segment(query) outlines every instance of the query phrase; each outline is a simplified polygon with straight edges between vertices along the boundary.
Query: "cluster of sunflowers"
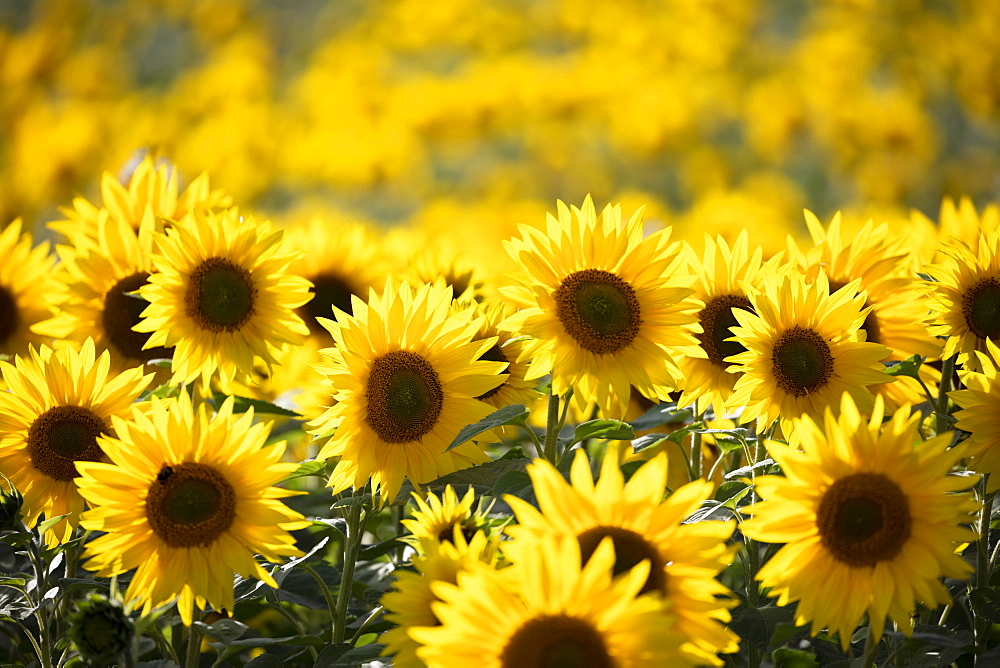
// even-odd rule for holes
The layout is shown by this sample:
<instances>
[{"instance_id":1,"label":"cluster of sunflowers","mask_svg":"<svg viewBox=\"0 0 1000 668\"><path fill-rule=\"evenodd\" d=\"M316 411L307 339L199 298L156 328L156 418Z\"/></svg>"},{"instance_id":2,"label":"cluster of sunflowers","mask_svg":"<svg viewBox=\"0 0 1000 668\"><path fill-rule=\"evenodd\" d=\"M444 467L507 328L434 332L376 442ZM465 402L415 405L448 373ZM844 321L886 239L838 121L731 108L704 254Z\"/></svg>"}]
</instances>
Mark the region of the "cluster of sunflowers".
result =
<instances>
[{"instance_id":1,"label":"cluster of sunflowers","mask_svg":"<svg viewBox=\"0 0 1000 668\"><path fill-rule=\"evenodd\" d=\"M3 542L25 574L0 580L7 612L47 668L76 654L97 663L157 656L177 662L186 636L187 666L199 665L204 633L222 664L250 658L346 666L382 658L401 666L592 666L723 665L729 660L807 665L857 657L862 663L995 654L992 623L1000 619L991 580L1000 553L991 537L993 500L1000 483L1000 210L946 202L938 225L916 214L895 224L806 218L811 241L788 239L785 251L767 257L746 229L730 240L706 235L697 248L612 207L558 205L542 226L527 220L504 245L515 272L491 274L493 263L426 251L405 227L380 236L363 224L332 219L281 229L242 213L203 174L181 190L175 168L145 157L122 182L105 173L100 203L77 198L49 228L63 238L52 254L14 221L0 235L0 371L0 469L5 481ZM321 590L326 622L296 612L295 572ZM251 604L282 614L287 637L276 639L243 614ZM108 590L68 613L76 590Z\"/></svg>"}]
</instances>

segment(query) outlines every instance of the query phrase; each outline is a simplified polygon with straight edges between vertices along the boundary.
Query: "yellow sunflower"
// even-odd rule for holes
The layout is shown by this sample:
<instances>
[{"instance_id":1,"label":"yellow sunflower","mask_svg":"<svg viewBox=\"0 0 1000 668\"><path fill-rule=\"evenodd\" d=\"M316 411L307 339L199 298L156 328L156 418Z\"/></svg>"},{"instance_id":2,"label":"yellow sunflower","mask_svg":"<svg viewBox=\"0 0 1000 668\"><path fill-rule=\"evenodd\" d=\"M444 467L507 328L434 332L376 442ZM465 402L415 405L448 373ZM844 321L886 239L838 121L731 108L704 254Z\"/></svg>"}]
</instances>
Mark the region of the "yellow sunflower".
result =
<instances>
[{"instance_id":1,"label":"yellow sunflower","mask_svg":"<svg viewBox=\"0 0 1000 668\"><path fill-rule=\"evenodd\" d=\"M92 243L82 244L80 248L58 246L67 289L58 306L58 316L34 326L34 331L63 340L81 342L91 337L99 350L111 350L112 369L122 370L140 365L154 359L170 358L172 351L163 347L143 348L150 336L132 330L140 322L140 315L148 303L135 294L143 286L154 269L151 257L153 251L154 225L152 218L146 217L135 231L123 220L113 218L102 211L95 222L95 235Z\"/></svg>"},{"instance_id":2,"label":"yellow sunflower","mask_svg":"<svg viewBox=\"0 0 1000 668\"><path fill-rule=\"evenodd\" d=\"M730 410L742 407L741 423L757 420L758 427L764 428L780 417L783 427L791 426L789 419L806 415L821 417L825 407L838 407L841 394L848 390L862 411L870 411L875 400L868 386L892 381L880 361L890 353L885 346L860 340L860 328L871 307L863 308L864 293L859 293L857 279L830 295L826 275L819 272L814 282L808 284L802 275L793 273L774 281L766 281L762 291L749 294L754 312L738 309L733 311L740 326L733 329L736 339L748 350L726 359L736 365L731 370L744 373L737 381L728 405Z\"/></svg>"},{"instance_id":3,"label":"yellow sunflower","mask_svg":"<svg viewBox=\"0 0 1000 668\"><path fill-rule=\"evenodd\" d=\"M564 396L572 387L579 406L595 401L608 417L621 417L626 413L632 385L647 397L666 398L667 391L682 384L675 359L681 355L705 356L696 338L698 302L689 298L694 277L682 273L678 243L669 244L669 227L643 239L641 211L623 224L619 207L609 205L598 215L589 196L580 209L558 202L558 217L549 215L546 233L522 225L522 238L505 242L506 249L528 274L517 277L520 284L500 291L522 309L503 322L502 329L530 337L517 360L531 362L526 379L535 380L551 372L553 393Z\"/></svg>"},{"instance_id":4,"label":"yellow sunflower","mask_svg":"<svg viewBox=\"0 0 1000 668\"><path fill-rule=\"evenodd\" d=\"M506 306L501 302L494 302L484 306L475 306L475 302L462 302L455 300L452 306L458 311L473 305L477 314L482 316L482 323L478 332L473 336L474 340L484 340L488 339L497 341L479 359L509 364L505 370L507 377L503 383L476 398L498 409L506 406L518 404L530 406L541 396L535 389L536 383L525 379L530 366L524 361L519 361L524 342L506 331L500 329L500 324L507 316Z\"/></svg>"},{"instance_id":5,"label":"yellow sunflower","mask_svg":"<svg viewBox=\"0 0 1000 668\"><path fill-rule=\"evenodd\" d=\"M553 465L543 460L534 460L528 467L540 509L509 495L505 499L517 516L517 523L506 530L515 540L500 547L515 560L518 549L537 549L544 537L553 535L574 538L586 563L601 540L610 537L615 549L614 573L621 573L648 559L652 567L640 591L661 593L667 601L683 643L682 652L691 662L700 665L723 665L718 655L738 650L738 638L724 626L731 620L728 609L736 604L727 588L714 578L730 563L734 550L725 544L735 528L733 522L709 521L687 524L682 522L699 507L703 500L712 496L713 484L699 480L681 487L664 501L667 477L667 455L662 453L640 467L626 484L618 464L619 458L613 448L606 453L596 485L593 479L590 464L583 450L578 450L572 464L570 485Z\"/></svg>"},{"instance_id":6,"label":"yellow sunflower","mask_svg":"<svg viewBox=\"0 0 1000 668\"><path fill-rule=\"evenodd\" d=\"M331 318L333 306L349 314L352 310L352 295L364 299L370 289L383 281L388 272L381 258L379 240L369 227L356 221L334 218L311 218L308 223L287 226L284 246L301 254L301 259L296 264L296 273L313 283L313 293L309 301L298 309L299 314L308 326L313 337L328 345L330 340L329 333L317 321L318 317Z\"/></svg>"},{"instance_id":7,"label":"yellow sunflower","mask_svg":"<svg viewBox=\"0 0 1000 668\"><path fill-rule=\"evenodd\" d=\"M432 668L479 666L486 668L538 668L556 665L587 665L599 668L685 665L669 606L660 595L641 593L650 571L649 561L642 561L613 579L614 547L610 538L603 539L584 563L577 541L550 535L535 549L521 551L512 566L499 572L481 567L457 573L457 584L436 581L430 588L440 600L430 606L440 625L410 628L410 636L421 645L416 654Z\"/></svg>"},{"instance_id":8,"label":"yellow sunflower","mask_svg":"<svg viewBox=\"0 0 1000 668\"><path fill-rule=\"evenodd\" d=\"M969 246L957 240L942 246L938 264L925 266L925 271L936 280L924 282L924 288L930 297L928 327L931 334L947 337L942 357L947 359L958 353L958 361L971 370L980 370L976 351L988 353L985 340L1000 341L1000 229L983 229L980 234L978 254L974 253Z\"/></svg>"},{"instance_id":9,"label":"yellow sunflower","mask_svg":"<svg viewBox=\"0 0 1000 668\"><path fill-rule=\"evenodd\" d=\"M456 532L466 537L473 535L479 528L481 521L472 511L472 505L475 499L474 489L470 486L463 498L459 500L452 485L447 485L441 498L432 493L428 495L426 501L414 492L412 496L418 508L412 515L412 519L404 519L401 523L411 533L415 543L419 544L426 541L434 541L438 542L453 541Z\"/></svg>"},{"instance_id":10,"label":"yellow sunflower","mask_svg":"<svg viewBox=\"0 0 1000 668\"><path fill-rule=\"evenodd\" d=\"M432 604L440 600L431 589L434 582L444 582L455 584L459 573L475 568L478 563L494 569L497 564L497 540L488 539L483 532L476 532L467 542L460 532L454 542L441 542L436 538L419 540L418 553L412 560L413 570L397 570L393 590L384 595L379 602L387 609L386 620L399 625L381 636L380 641L386 645L382 655L393 656L393 665L402 668L420 668L425 665L417 656L417 649L423 645L409 636L409 629L416 627L434 626L439 623L432 609Z\"/></svg>"},{"instance_id":11,"label":"yellow sunflower","mask_svg":"<svg viewBox=\"0 0 1000 668\"><path fill-rule=\"evenodd\" d=\"M971 459L971 468L980 473L990 474L988 481L988 493L1000 489L1000 425L1000 378L1000 347L988 338L985 342L988 354L976 352L981 372L966 372L961 374L965 389L952 392L948 396L963 409L954 414L958 420L956 427L971 434L963 443Z\"/></svg>"},{"instance_id":12,"label":"yellow sunflower","mask_svg":"<svg viewBox=\"0 0 1000 668\"><path fill-rule=\"evenodd\" d=\"M29 344L38 346L48 338L31 332L32 326L50 317L52 305L56 302L62 289L61 284L52 276L56 258L49 254L49 245L47 241L32 248L32 236L27 233L22 234L22 220L16 219L0 232L0 354L26 354Z\"/></svg>"},{"instance_id":13,"label":"yellow sunflower","mask_svg":"<svg viewBox=\"0 0 1000 668\"><path fill-rule=\"evenodd\" d=\"M150 304L142 313L142 321L134 328L136 332L152 333L144 347L176 346L172 362L173 382L190 382L200 377L206 386L217 369L223 382L252 375L255 356L269 366L277 362L276 355L287 346L301 344L309 330L294 310L309 301L309 282L288 270L296 255L285 253L281 246L282 231L272 232L268 223L258 223L229 209L220 214L197 211L155 237L159 252L151 257L156 270L138 292Z\"/></svg>"},{"instance_id":14,"label":"yellow sunflower","mask_svg":"<svg viewBox=\"0 0 1000 668\"><path fill-rule=\"evenodd\" d=\"M910 406L899 409L883 426L884 407L880 398L866 421L849 395L844 393L838 417L827 409L822 426L808 417L798 421L795 431L799 449L772 442L769 452L785 474L757 478L757 489L764 500L753 505L741 530L753 540L785 544L761 569L757 578L778 597L778 606L798 601L796 624L811 624L814 635L826 627L838 633L844 649L866 612L876 639L880 638L888 615L906 635L912 632L915 602L920 600L932 608L951 600L939 576L964 579L973 568L955 552L957 545L975 539L971 530L958 525L969 522L978 505L970 494L957 494L975 482L974 478L947 475L962 455L961 448L948 450L950 434L921 442L918 430L920 412L911 415Z\"/></svg>"},{"instance_id":15,"label":"yellow sunflower","mask_svg":"<svg viewBox=\"0 0 1000 668\"><path fill-rule=\"evenodd\" d=\"M107 352L96 358L94 342L88 339L78 352L68 348L54 351L43 345L38 351L29 346L29 358L16 357L14 364L0 361L0 371L10 391L0 393L0 468L24 497L24 517L29 528L37 523L41 514L48 518L69 514L68 520L58 523L45 538L50 546L68 539L84 507L84 502L77 490L78 463L100 461L104 455L97 437L113 433L112 418L129 415L130 408L152 379L152 374L144 376L140 367L115 375L109 374L110 360Z\"/></svg>"},{"instance_id":16,"label":"yellow sunflower","mask_svg":"<svg viewBox=\"0 0 1000 668\"><path fill-rule=\"evenodd\" d=\"M828 278L831 293L854 281L860 280L859 290L866 292L865 307L871 306L862 325L867 341L884 345L890 350L889 360L901 360L916 354L931 358L940 357L942 344L923 328L914 325L926 319L927 305L916 290L918 283L911 271L912 262L911 255L901 244L901 237L891 237L888 224L876 225L870 220L848 239L844 239L840 212L835 215L826 230L812 212L806 211L805 217L814 246L803 251L790 239L790 258L811 281L822 271Z\"/></svg>"},{"instance_id":17,"label":"yellow sunflower","mask_svg":"<svg viewBox=\"0 0 1000 668\"><path fill-rule=\"evenodd\" d=\"M762 274L762 251L759 246L751 254L748 247L748 233L744 229L737 237L731 249L721 236L716 239L706 236L703 259L691 252L688 257L689 271L698 277L694 296L705 305L697 314L702 331L696 335L705 356L699 357L682 356L678 362L684 379L682 395L678 402L679 407L696 404L696 411L703 412L710 404L720 414L739 376L726 370L731 365L723 359L746 350L737 341L726 340L732 336L731 328L738 324L732 312L734 308L751 310L752 306L741 283L757 285Z\"/></svg>"},{"instance_id":18,"label":"yellow sunflower","mask_svg":"<svg viewBox=\"0 0 1000 668\"><path fill-rule=\"evenodd\" d=\"M97 236L98 223L104 212L117 223L124 223L137 231L145 217L155 224L164 219L175 221L198 209L221 210L231 205L231 198L222 191L210 189L208 174L202 174L191 182L184 191L179 192L177 169L163 161L158 162L148 155L141 159L128 176L126 186L113 174L105 172L101 180L101 207L96 206L83 197L74 198L73 207L60 209L68 219L51 223L50 227L77 243L79 237L92 238Z\"/></svg>"},{"instance_id":19,"label":"yellow sunflower","mask_svg":"<svg viewBox=\"0 0 1000 668\"><path fill-rule=\"evenodd\" d=\"M328 362L316 367L326 378L335 404L308 425L317 436L337 430L320 451L318 458L341 457L329 481L336 493L353 486L357 490L370 480L384 500L394 498L406 476L416 485L488 459L478 447L470 442L451 450L446 450L462 427L476 422L492 412L492 407L476 398L503 383L506 364L479 359L495 343L495 339L471 340L481 324L469 310L449 314L452 289L428 284L414 291L408 284L388 281L381 295L372 291L367 304L355 297L352 316L335 309L337 321L320 320L333 336L336 346L320 351Z\"/></svg>"},{"instance_id":20,"label":"yellow sunflower","mask_svg":"<svg viewBox=\"0 0 1000 668\"><path fill-rule=\"evenodd\" d=\"M234 609L233 575L253 576L277 588L277 584L253 557L256 553L275 563L283 557L302 555L289 531L309 526L300 514L287 508L279 499L295 494L273 486L299 465L280 462L285 442L265 446L271 427L267 422L254 424L252 410L238 417L232 414L233 400L228 398L211 419L205 403L194 410L187 392L170 405L154 398L148 416L134 410L130 421L115 417L116 436L101 438L101 444L112 463L80 464L79 490L92 509L85 512L80 523L86 530L107 532L86 544L85 567L105 577L136 569L125 596L129 602L144 604L143 614L176 598L178 611L187 626L192 623L194 606Z\"/></svg>"}]
</instances>

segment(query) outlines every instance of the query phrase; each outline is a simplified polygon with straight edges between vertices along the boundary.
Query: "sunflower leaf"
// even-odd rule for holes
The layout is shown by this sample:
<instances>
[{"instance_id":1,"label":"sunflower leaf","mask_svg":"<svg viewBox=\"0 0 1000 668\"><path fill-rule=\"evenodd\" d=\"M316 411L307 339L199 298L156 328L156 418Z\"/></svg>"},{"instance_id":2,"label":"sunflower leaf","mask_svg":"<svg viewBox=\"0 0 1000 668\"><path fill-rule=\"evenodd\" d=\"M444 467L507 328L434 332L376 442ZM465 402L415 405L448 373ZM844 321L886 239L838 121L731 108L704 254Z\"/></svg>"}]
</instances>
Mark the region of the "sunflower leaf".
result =
<instances>
[{"instance_id":1,"label":"sunflower leaf","mask_svg":"<svg viewBox=\"0 0 1000 668\"><path fill-rule=\"evenodd\" d=\"M311 476L325 477L326 460L309 460L301 463L297 469L285 477L282 481L283 482L297 478Z\"/></svg>"},{"instance_id":2,"label":"sunflower leaf","mask_svg":"<svg viewBox=\"0 0 1000 668\"><path fill-rule=\"evenodd\" d=\"M433 481L418 485L423 493L429 492L441 493L448 485L452 485L458 491L465 486L471 486L478 495L491 493L500 476L510 471L523 471L530 460L525 458L503 459L488 462L463 469L445 475ZM416 490L410 481L406 480L391 505L404 505L410 501L411 493Z\"/></svg>"},{"instance_id":3,"label":"sunflower leaf","mask_svg":"<svg viewBox=\"0 0 1000 668\"><path fill-rule=\"evenodd\" d=\"M525 471L509 471L499 476L492 491L492 495L496 498L502 498L505 494L509 494L518 498L529 500L533 497L533 489L530 477Z\"/></svg>"},{"instance_id":4,"label":"sunflower leaf","mask_svg":"<svg viewBox=\"0 0 1000 668\"><path fill-rule=\"evenodd\" d=\"M916 354L902 361L895 361L886 363L885 373L894 376L904 376L919 379L919 370L922 363L922 357Z\"/></svg>"},{"instance_id":5,"label":"sunflower leaf","mask_svg":"<svg viewBox=\"0 0 1000 668\"><path fill-rule=\"evenodd\" d=\"M630 424L616 420L604 419L597 419L582 423L575 428L571 445L594 438L600 438L610 440L631 440L635 438L635 432Z\"/></svg>"},{"instance_id":6,"label":"sunflower leaf","mask_svg":"<svg viewBox=\"0 0 1000 668\"><path fill-rule=\"evenodd\" d=\"M234 619L221 619L210 625L203 622L193 622L193 625L200 630L204 634L224 645L228 645L239 638L244 635L249 628L248 625L242 623Z\"/></svg>"},{"instance_id":7,"label":"sunflower leaf","mask_svg":"<svg viewBox=\"0 0 1000 668\"><path fill-rule=\"evenodd\" d=\"M992 623L1000 623L1000 593L987 587L980 587L970 592L969 599L973 610L978 617L981 617Z\"/></svg>"},{"instance_id":8,"label":"sunflower leaf","mask_svg":"<svg viewBox=\"0 0 1000 668\"><path fill-rule=\"evenodd\" d=\"M667 403L654 406L636 419L629 421L635 431L642 431L672 423L685 423L694 419L694 415L690 409L678 409L675 403Z\"/></svg>"},{"instance_id":9,"label":"sunflower leaf","mask_svg":"<svg viewBox=\"0 0 1000 668\"><path fill-rule=\"evenodd\" d=\"M445 451L449 451L471 440L480 434L502 426L511 425L519 425L524 426L530 412L524 405L516 404L499 409L477 422L461 429L458 434Z\"/></svg>"},{"instance_id":10,"label":"sunflower leaf","mask_svg":"<svg viewBox=\"0 0 1000 668\"><path fill-rule=\"evenodd\" d=\"M270 402L251 398L233 395L233 413L246 413L251 407L258 414L279 415L289 417L302 417L299 413L279 406ZM213 402L216 407L220 406L231 396L220 393L216 393L213 398Z\"/></svg>"},{"instance_id":11,"label":"sunflower leaf","mask_svg":"<svg viewBox=\"0 0 1000 668\"><path fill-rule=\"evenodd\" d=\"M47 519L39 524L38 523L37 530L39 535L42 536L48 531L65 518L69 516L69 514L65 514Z\"/></svg>"}]
</instances>

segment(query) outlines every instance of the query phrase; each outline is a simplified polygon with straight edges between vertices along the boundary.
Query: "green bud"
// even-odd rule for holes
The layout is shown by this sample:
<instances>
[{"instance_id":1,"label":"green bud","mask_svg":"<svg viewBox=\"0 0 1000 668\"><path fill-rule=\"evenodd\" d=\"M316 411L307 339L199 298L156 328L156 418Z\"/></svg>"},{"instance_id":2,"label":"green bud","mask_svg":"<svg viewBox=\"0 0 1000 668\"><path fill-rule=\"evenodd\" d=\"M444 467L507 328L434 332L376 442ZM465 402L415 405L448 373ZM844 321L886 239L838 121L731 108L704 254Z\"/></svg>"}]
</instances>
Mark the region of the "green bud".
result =
<instances>
[{"instance_id":1,"label":"green bud","mask_svg":"<svg viewBox=\"0 0 1000 668\"><path fill-rule=\"evenodd\" d=\"M11 485L9 493L4 485L0 484L0 532L18 529L20 522L21 510L23 503L23 497L19 491Z\"/></svg>"},{"instance_id":2,"label":"green bud","mask_svg":"<svg viewBox=\"0 0 1000 668\"><path fill-rule=\"evenodd\" d=\"M69 636L75 648L83 658L96 665L111 665L117 662L121 654L128 650L134 630L133 623L126 615L120 605L112 602L102 595L92 594L88 599L78 602L76 611L69 618L70 625Z\"/></svg>"}]
</instances>

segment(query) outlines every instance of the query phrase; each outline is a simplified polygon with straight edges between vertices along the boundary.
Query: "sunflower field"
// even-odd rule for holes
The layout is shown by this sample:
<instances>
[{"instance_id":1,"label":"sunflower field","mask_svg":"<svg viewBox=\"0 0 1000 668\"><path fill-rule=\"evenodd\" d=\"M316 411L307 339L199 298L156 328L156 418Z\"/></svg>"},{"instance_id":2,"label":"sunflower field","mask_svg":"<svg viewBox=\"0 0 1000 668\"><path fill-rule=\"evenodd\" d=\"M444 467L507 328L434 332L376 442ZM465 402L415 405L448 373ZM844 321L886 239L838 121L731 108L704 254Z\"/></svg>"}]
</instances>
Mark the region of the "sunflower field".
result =
<instances>
[{"instance_id":1,"label":"sunflower field","mask_svg":"<svg viewBox=\"0 0 1000 668\"><path fill-rule=\"evenodd\" d=\"M506 668L999 666L1000 652L1000 3L980 0L437 0L0 0L0 665L6 666Z\"/></svg>"}]
</instances>

